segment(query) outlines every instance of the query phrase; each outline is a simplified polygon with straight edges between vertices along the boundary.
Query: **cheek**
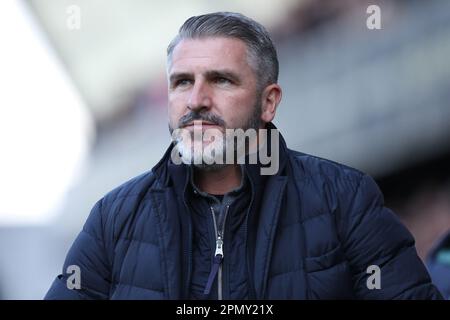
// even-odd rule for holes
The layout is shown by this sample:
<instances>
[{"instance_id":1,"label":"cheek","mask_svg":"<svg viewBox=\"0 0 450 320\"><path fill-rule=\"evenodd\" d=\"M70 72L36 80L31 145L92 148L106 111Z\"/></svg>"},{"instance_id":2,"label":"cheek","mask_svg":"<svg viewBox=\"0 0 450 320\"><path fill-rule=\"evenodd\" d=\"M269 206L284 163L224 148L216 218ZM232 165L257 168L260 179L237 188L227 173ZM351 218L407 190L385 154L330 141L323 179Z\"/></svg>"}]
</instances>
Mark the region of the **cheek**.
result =
<instances>
[{"instance_id":1,"label":"cheek","mask_svg":"<svg viewBox=\"0 0 450 320\"><path fill-rule=\"evenodd\" d=\"M248 119L253 116L254 112L255 101L253 96L251 97L241 97L229 100L231 103L228 105L225 120L228 126L233 128L237 128L242 127L247 124Z\"/></svg>"},{"instance_id":2,"label":"cheek","mask_svg":"<svg viewBox=\"0 0 450 320\"><path fill-rule=\"evenodd\" d=\"M170 97L170 95L169 94L168 105L168 115L169 123L172 128L176 128L178 124L179 119L183 116L184 112L184 105L182 101L179 97Z\"/></svg>"}]
</instances>

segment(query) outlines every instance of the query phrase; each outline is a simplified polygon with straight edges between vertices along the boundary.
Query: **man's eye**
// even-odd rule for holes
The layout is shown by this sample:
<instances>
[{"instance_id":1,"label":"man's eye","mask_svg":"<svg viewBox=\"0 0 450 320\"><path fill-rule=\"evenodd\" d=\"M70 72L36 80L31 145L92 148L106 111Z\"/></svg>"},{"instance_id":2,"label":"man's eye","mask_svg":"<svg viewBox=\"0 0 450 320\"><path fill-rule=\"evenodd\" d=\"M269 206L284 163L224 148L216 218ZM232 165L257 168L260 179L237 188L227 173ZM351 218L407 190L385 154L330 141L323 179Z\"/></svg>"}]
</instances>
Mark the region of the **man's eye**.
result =
<instances>
[{"instance_id":1,"label":"man's eye","mask_svg":"<svg viewBox=\"0 0 450 320\"><path fill-rule=\"evenodd\" d=\"M228 79L223 77L217 77L215 80L216 83L219 84L230 84L232 83L231 80Z\"/></svg>"},{"instance_id":2,"label":"man's eye","mask_svg":"<svg viewBox=\"0 0 450 320\"><path fill-rule=\"evenodd\" d=\"M176 87L181 86L185 86L190 84L191 82L191 80L187 79L179 79L181 80L177 80L175 84Z\"/></svg>"}]
</instances>

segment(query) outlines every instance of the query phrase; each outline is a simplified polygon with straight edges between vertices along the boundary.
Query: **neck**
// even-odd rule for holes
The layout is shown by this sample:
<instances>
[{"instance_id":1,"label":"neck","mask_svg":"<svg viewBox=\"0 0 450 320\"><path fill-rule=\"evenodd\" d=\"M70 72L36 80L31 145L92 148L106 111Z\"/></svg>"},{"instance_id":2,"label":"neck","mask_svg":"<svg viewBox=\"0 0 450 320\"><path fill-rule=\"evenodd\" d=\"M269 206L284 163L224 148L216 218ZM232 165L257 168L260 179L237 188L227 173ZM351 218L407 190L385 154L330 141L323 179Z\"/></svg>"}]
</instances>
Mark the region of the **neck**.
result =
<instances>
[{"instance_id":1,"label":"neck","mask_svg":"<svg viewBox=\"0 0 450 320\"><path fill-rule=\"evenodd\" d=\"M195 183L199 189L203 191L211 194L222 195L240 186L241 182L242 176L241 170L239 165L227 165L216 170L209 171L196 169L194 171L194 179Z\"/></svg>"}]
</instances>

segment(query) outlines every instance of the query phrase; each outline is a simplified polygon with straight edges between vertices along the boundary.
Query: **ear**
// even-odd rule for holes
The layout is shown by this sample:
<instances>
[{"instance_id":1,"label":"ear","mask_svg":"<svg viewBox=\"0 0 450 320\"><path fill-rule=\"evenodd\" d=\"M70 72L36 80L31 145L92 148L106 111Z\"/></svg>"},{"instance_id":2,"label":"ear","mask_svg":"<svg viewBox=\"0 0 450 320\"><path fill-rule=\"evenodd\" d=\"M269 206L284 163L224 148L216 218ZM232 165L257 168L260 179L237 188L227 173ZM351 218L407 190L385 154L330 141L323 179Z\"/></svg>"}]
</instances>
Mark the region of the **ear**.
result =
<instances>
[{"instance_id":1,"label":"ear","mask_svg":"<svg viewBox=\"0 0 450 320\"><path fill-rule=\"evenodd\" d=\"M281 100L282 96L282 91L281 87L277 84L271 84L264 89L261 97L262 101L262 109L261 120L265 123L271 122L275 118L276 110Z\"/></svg>"}]
</instances>

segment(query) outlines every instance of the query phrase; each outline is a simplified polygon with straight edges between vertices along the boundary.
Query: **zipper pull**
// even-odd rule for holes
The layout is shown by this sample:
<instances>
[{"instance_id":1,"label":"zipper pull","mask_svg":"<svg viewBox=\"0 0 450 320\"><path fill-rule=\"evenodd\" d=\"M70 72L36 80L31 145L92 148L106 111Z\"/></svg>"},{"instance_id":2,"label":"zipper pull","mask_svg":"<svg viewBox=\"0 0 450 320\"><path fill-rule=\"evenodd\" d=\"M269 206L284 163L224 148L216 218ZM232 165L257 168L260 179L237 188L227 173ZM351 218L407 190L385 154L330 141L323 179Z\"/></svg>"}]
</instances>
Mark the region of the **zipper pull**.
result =
<instances>
[{"instance_id":1,"label":"zipper pull","mask_svg":"<svg viewBox=\"0 0 450 320\"><path fill-rule=\"evenodd\" d=\"M222 259L223 257L223 239L219 236L218 236L216 241L216 245L215 256L220 255Z\"/></svg>"},{"instance_id":2,"label":"zipper pull","mask_svg":"<svg viewBox=\"0 0 450 320\"><path fill-rule=\"evenodd\" d=\"M204 296L208 296L211 290L213 282L216 277L220 265L223 259L223 239L219 235L216 240L216 249L213 263L208 279L207 283L204 290Z\"/></svg>"}]
</instances>

